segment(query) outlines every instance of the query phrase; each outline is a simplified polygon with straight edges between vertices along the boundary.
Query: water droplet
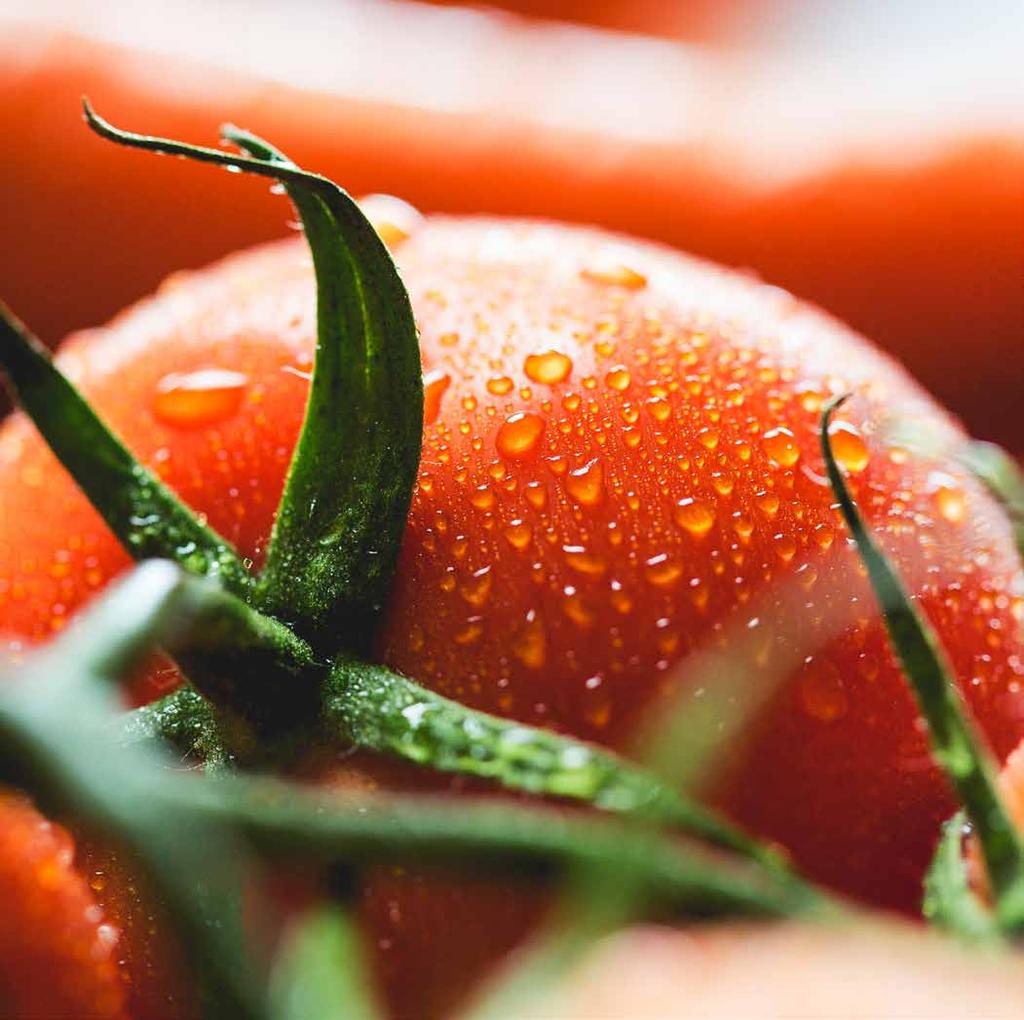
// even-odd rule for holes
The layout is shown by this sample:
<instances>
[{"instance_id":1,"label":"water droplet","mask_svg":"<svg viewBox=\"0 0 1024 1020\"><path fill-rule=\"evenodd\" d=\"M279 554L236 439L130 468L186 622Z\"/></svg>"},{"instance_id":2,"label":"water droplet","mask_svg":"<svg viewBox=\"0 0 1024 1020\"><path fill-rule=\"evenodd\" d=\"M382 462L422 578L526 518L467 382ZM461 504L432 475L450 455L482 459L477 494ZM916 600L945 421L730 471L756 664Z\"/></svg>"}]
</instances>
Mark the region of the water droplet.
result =
<instances>
[{"instance_id":1,"label":"water droplet","mask_svg":"<svg viewBox=\"0 0 1024 1020\"><path fill-rule=\"evenodd\" d=\"M661 554L648 559L645 564L645 576L648 582L657 587L666 588L676 584L684 572L681 566L669 559L668 554Z\"/></svg>"},{"instance_id":2,"label":"water droplet","mask_svg":"<svg viewBox=\"0 0 1024 1020\"><path fill-rule=\"evenodd\" d=\"M527 484L524 491L524 494L529 503L536 509L541 509L545 507L547 502L547 490L540 482L534 481Z\"/></svg>"},{"instance_id":3,"label":"water droplet","mask_svg":"<svg viewBox=\"0 0 1024 1020\"><path fill-rule=\"evenodd\" d=\"M461 586L460 592L465 601L475 607L480 607L486 602L489 596L492 582L491 567L487 566L473 573L470 579Z\"/></svg>"},{"instance_id":4,"label":"water droplet","mask_svg":"<svg viewBox=\"0 0 1024 1020\"><path fill-rule=\"evenodd\" d=\"M604 497L603 468L598 458L593 458L581 467L571 472L566 479L566 485L569 492L576 501L585 506L597 505Z\"/></svg>"},{"instance_id":5,"label":"water droplet","mask_svg":"<svg viewBox=\"0 0 1024 1020\"><path fill-rule=\"evenodd\" d=\"M645 403L648 410L655 419L660 422L666 421L671 415L671 408L669 402L662 397L653 397L648 399Z\"/></svg>"},{"instance_id":6,"label":"water droplet","mask_svg":"<svg viewBox=\"0 0 1024 1020\"><path fill-rule=\"evenodd\" d=\"M435 423L439 416L442 398L452 382L450 374L438 370L434 370L427 373L423 378L424 394L424 424L429 425Z\"/></svg>"},{"instance_id":7,"label":"water droplet","mask_svg":"<svg viewBox=\"0 0 1024 1020\"><path fill-rule=\"evenodd\" d=\"M583 546L569 545L562 546L567 565L578 572L590 576L600 576L607 570L607 564L602 558L589 552Z\"/></svg>"},{"instance_id":8,"label":"water droplet","mask_svg":"<svg viewBox=\"0 0 1024 1020\"><path fill-rule=\"evenodd\" d=\"M791 536L784 534L776 534L774 538L776 552L780 559L785 563L790 562L796 554L797 546L795 541Z\"/></svg>"},{"instance_id":9,"label":"water droplet","mask_svg":"<svg viewBox=\"0 0 1024 1020\"><path fill-rule=\"evenodd\" d=\"M830 424L828 431L833 454L837 462L852 473L859 473L867 467L870 459L870 454L867 446L858 430L851 424L841 421L835 421Z\"/></svg>"},{"instance_id":10,"label":"water droplet","mask_svg":"<svg viewBox=\"0 0 1024 1020\"><path fill-rule=\"evenodd\" d=\"M616 366L609 371L604 378L607 386L612 389L620 392L625 390L630 386L631 380L629 372L623 366Z\"/></svg>"},{"instance_id":11,"label":"water droplet","mask_svg":"<svg viewBox=\"0 0 1024 1020\"><path fill-rule=\"evenodd\" d=\"M774 492L759 492L755 497L755 501L759 509L768 517L774 517L780 506L780 499Z\"/></svg>"},{"instance_id":12,"label":"water droplet","mask_svg":"<svg viewBox=\"0 0 1024 1020\"><path fill-rule=\"evenodd\" d=\"M532 669L539 669L543 667L546 657L546 636L543 626L537 615L536 611L531 609L527 614L524 623L517 633L513 642L513 651L516 656L523 664Z\"/></svg>"},{"instance_id":13,"label":"water droplet","mask_svg":"<svg viewBox=\"0 0 1024 1020\"><path fill-rule=\"evenodd\" d=\"M423 220L422 214L410 204L394 196L383 194L372 194L360 198L358 203L361 209L383 242L391 248L405 240L416 230Z\"/></svg>"},{"instance_id":14,"label":"water droplet","mask_svg":"<svg viewBox=\"0 0 1024 1020\"><path fill-rule=\"evenodd\" d=\"M538 415L531 412L516 412L508 417L499 429L496 438L496 447L500 455L510 459L525 459L533 455L545 427L543 419Z\"/></svg>"},{"instance_id":15,"label":"water droplet","mask_svg":"<svg viewBox=\"0 0 1024 1020\"><path fill-rule=\"evenodd\" d=\"M763 447L770 458L783 467L790 467L796 464L800 457L800 450L795 441L794 435L788 428L780 427L765 432L762 438Z\"/></svg>"},{"instance_id":16,"label":"water droplet","mask_svg":"<svg viewBox=\"0 0 1024 1020\"><path fill-rule=\"evenodd\" d=\"M505 395L511 392L514 386L513 380L507 376L491 377L486 384L486 388L491 394L499 396Z\"/></svg>"},{"instance_id":17,"label":"water droplet","mask_svg":"<svg viewBox=\"0 0 1024 1020\"><path fill-rule=\"evenodd\" d=\"M241 373L222 369L203 369L188 373L172 373L165 376L158 383L152 407L154 415L163 423L181 428L198 428L221 421L233 415L240 407L249 379Z\"/></svg>"},{"instance_id":18,"label":"water droplet","mask_svg":"<svg viewBox=\"0 0 1024 1020\"><path fill-rule=\"evenodd\" d=\"M493 492L489 486L485 484L480 484L473 492L470 497L470 501L477 509L484 510L490 510L494 505L495 501L495 497Z\"/></svg>"},{"instance_id":19,"label":"water droplet","mask_svg":"<svg viewBox=\"0 0 1024 1020\"><path fill-rule=\"evenodd\" d=\"M483 627L479 617L473 617L465 622L465 623L453 636L453 640L457 645L464 646L475 643L479 638L483 631Z\"/></svg>"},{"instance_id":20,"label":"water droplet","mask_svg":"<svg viewBox=\"0 0 1024 1020\"><path fill-rule=\"evenodd\" d=\"M800 683L800 696L804 709L811 717L824 722L833 722L844 716L848 710L848 700L840 674L834 666L825 662L814 662Z\"/></svg>"},{"instance_id":21,"label":"water droplet","mask_svg":"<svg viewBox=\"0 0 1024 1020\"><path fill-rule=\"evenodd\" d=\"M955 477L943 471L933 471L928 474L926 485L926 490L930 495L939 514L943 519L951 523L958 524L965 519L967 511L967 498Z\"/></svg>"},{"instance_id":22,"label":"water droplet","mask_svg":"<svg viewBox=\"0 0 1024 1020\"><path fill-rule=\"evenodd\" d=\"M589 281L605 285L618 286L632 290L638 290L647 286L647 278L611 253L607 253L596 261L592 265L581 270L581 276Z\"/></svg>"},{"instance_id":23,"label":"water droplet","mask_svg":"<svg viewBox=\"0 0 1024 1020\"><path fill-rule=\"evenodd\" d=\"M531 354L525 359L524 370L528 378L537 383L551 385L563 382L568 378L572 370L573 364L570 358L563 353L553 350L548 350L543 352Z\"/></svg>"},{"instance_id":24,"label":"water droplet","mask_svg":"<svg viewBox=\"0 0 1024 1020\"><path fill-rule=\"evenodd\" d=\"M503 534L508 542L517 550L523 550L528 546L532 538L532 526L520 519L513 519L504 530Z\"/></svg>"},{"instance_id":25,"label":"water droplet","mask_svg":"<svg viewBox=\"0 0 1024 1020\"><path fill-rule=\"evenodd\" d=\"M678 501L674 510L674 519L678 525L697 538L704 536L713 526L715 519L715 513L714 509L692 498L685 498Z\"/></svg>"},{"instance_id":26,"label":"water droplet","mask_svg":"<svg viewBox=\"0 0 1024 1020\"><path fill-rule=\"evenodd\" d=\"M602 676L596 675L588 678L584 683L584 693L583 698L584 716L589 724L599 729L605 727L610 720L612 707L610 698L607 694Z\"/></svg>"},{"instance_id":27,"label":"water droplet","mask_svg":"<svg viewBox=\"0 0 1024 1020\"><path fill-rule=\"evenodd\" d=\"M719 441L719 437L716 432L707 428L700 430L697 437L699 442L707 449L712 451L717 448Z\"/></svg>"}]
</instances>

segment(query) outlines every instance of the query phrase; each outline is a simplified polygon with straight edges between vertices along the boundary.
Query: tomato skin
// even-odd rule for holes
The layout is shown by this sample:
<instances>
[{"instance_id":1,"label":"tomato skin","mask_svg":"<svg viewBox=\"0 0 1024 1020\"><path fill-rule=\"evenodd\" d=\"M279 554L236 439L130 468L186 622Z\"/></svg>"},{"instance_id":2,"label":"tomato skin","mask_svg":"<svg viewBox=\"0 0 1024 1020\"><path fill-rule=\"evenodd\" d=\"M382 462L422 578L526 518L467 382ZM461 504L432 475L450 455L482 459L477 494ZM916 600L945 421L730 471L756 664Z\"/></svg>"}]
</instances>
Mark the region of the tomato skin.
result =
<instances>
[{"instance_id":1,"label":"tomato skin","mask_svg":"<svg viewBox=\"0 0 1024 1020\"><path fill-rule=\"evenodd\" d=\"M944 639L971 706L1000 757L1022 737L1020 596L1011 586L1019 564L1005 519L984 492L947 458L913 457L886 440L882 420L893 415L925 424L934 440L957 441L957 427L901 370L858 337L782 292L659 248L588 230L533 223L431 218L397 250L421 328L428 394L422 463L392 601L378 644L382 659L468 704L628 750L646 716L664 714L674 694L713 695L717 673L693 676L702 656L730 652L732 666L753 685L777 673L777 687L742 739L729 748L709 792L739 821L786 846L807 874L874 903L912 910L939 821L951 812L952 800L932 764L907 691L821 473L817 434L821 401L830 391L855 391L834 441L865 514ZM259 561L303 410L313 333L313 289L308 255L298 239L235 256L202 274L180 276L104 330L75 335L61 351L61 364L130 446L247 556ZM44 640L128 561L21 416L0 429L0 630ZM515 933L534 914L514 901L500 917L465 900L464 914L439 935L437 899L381 877L371 888L367 910L395 1001L410 1015L438 1015L396 959L416 959L422 980L430 954L479 963L482 930ZM211 422L209 393L166 407L167 381L212 368L246 377L237 400L215 397L224 417ZM397 914L382 904L406 898Z\"/></svg>"},{"instance_id":2,"label":"tomato skin","mask_svg":"<svg viewBox=\"0 0 1024 1020\"><path fill-rule=\"evenodd\" d=\"M106 922L91 890L73 864L74 848L70 835L41 816L24 798L0 789L0 946L0 1013L10 1020L30 1020L41 1017L74 1017L83 1020L126 1020L124 987L117 963L119 932Z\"/></svg>"}]
</instances>

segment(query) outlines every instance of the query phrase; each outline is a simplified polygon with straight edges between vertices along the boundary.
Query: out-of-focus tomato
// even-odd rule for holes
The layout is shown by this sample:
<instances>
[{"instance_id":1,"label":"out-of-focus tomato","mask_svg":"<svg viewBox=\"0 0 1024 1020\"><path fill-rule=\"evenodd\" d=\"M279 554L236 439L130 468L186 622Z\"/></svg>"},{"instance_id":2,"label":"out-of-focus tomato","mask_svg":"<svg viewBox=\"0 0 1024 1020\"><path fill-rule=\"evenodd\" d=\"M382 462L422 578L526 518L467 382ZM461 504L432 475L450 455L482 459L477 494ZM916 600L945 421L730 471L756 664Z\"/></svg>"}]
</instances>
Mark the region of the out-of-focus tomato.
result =
<instances>
[{"instance_id":1,"label":"out-of-focus tomato","mask_svg":"<svg viewBox=\"0 0 1024 1020\"><path fill-rule=\"evenodd\" d=\"M355 192L399 193L425 210L534 214L613 227L743 267L820 304L888 348L979 434L1021 448L1015 361L1024 324L1024 133L1016 119L970 85L999 75L999 57L963 84L944 118L919 98L942 93L951 70L944 58L922 71L919 60L818 63L788 49L743 60L649 39L406 5L372 5L324 22L293 43L288 18L263 26L245 11L246 48L225 49L218 41L239 35L228 14L161 21L157 38L143 21L130 24L135 50L100 40L119 28L94 17L95 37L4 30L0 35L0 128L17 158L9 161L0 227L5 238L3 294L51 342L75 327L98 323L175 270L279 234L282 212L258 181L219 186L193 167L124 154L89 135L79 121L79 96L87 92L104 114L139 129L202 141L226 118L263 133L305 165L339 179ZM229 65L244 53L258 72L217 70L190 57L198 52ZM898 64L914 69L886 86L881 73Z\"/></svg>"}]
</instances>

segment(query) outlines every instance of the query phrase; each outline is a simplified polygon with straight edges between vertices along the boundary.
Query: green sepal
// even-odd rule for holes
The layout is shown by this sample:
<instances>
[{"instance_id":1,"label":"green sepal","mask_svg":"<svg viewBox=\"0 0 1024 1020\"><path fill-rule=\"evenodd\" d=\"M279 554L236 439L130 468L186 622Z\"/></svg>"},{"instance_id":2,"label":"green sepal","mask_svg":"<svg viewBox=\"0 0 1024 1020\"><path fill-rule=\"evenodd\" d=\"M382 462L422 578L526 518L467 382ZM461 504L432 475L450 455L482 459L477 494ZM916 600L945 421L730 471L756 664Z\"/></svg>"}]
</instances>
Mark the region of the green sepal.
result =
<instances>
[{"instance_id":1,"label":"green sepal","mask_svg":"<svg viewBox=\"0 0 1024 1020\"><path fill-rule=\"evenodd\" d=\"M684 798L647 771L592 744L474 710L437 694L382 666L342 658L334 663L325 685L324 708L327 728L337 730L362 747L392 754L433 769L492 780L510 789L583 801L604 810L641 817L671 826L779 868L782 864L772 852L707 809Z\"/></svg>"},{"instance_id":2,"label":"green sepal","mask_svg":"<svg viewBox=\"0 0 1024 1020\"><path fill-rule=\"evenodd\" d=\"M87 123L101 136L127 146L182 156L278 180L286 186L302 218L314 261L318 287L318 345L306 416L287 479L257 597L259 606L291 623L324 647L366 652L391 583L416 476L422 438L423 393L418 341L411 305L388 250L351 197L329 179L301 170L255 136L229 128L231 139L260 157L250 158L203 147L121 131L99 117L85 104Z\"/></svg>"},{"instance_id":3,"label":"green sepal","mask_svg":"<svg viewBox=\"0 0 1024 1020\"><path fill-rule=\"evenodd\" d=\"M235 594L246 595L254 581L241 557L225 540L206 525L147 469L140 465L51 360L43 345L0 303L0 365L5 370L15 398L61 462L133 559L160 558L171 559L190 572L213 579Z\"/></svg>"},{"instance_id":4,"label":"green sepal","mask_svg":"<svg viewBox=\"0 0 1024 1020\"><path fill-rule=\"evenodd\" d=\"M933 925L969 942L988 942L1000 940L1000 932L995 917L970 886L964 852L964 838L967 828L966 817L961 810L945 823L933 858L925 877L922 915Z\"/></svg>"},{"instance_id":5,"label":"green sepal","mask_svg":"<svg viewBox=\"0 0 1024 1020\"><path fill-rule=\"evenodd\" d=\"M841 396L827 404L821 416L820 441L827 474L844 519L854 539L882 613L891 642L928 727L932 754L955 790L977 834L996 899L996 913L1003 928L1012 931L1024 930L1024 845L999 796L995 784L996 766L969 718L950 665L936 633L914 604L892 565L865 526L832 452L828 429L833 412L848 398Z\"/></svg>"},{"instance_id":6,"label":"green sepal","mask_svg":"<svg viewBox=\"0 0 1024 1020\"><path fill-rule=\"evenodd\" d=\"M274 1020L373 1020L383 1015L374 1001L358 929L348 911L339 906L321 905L307 912L286 932L271 975L270 995Z\"/></svg>"}]
</instances>

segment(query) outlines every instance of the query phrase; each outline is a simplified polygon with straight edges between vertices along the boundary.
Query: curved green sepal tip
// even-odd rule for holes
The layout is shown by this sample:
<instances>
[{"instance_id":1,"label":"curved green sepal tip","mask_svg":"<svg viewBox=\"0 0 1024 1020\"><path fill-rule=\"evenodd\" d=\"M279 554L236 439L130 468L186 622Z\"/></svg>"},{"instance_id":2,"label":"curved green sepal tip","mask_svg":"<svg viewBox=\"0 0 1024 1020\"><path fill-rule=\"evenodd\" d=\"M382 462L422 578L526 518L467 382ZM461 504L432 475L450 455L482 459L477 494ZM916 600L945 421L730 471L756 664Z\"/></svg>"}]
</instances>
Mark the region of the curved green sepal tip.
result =
<instances>
[{"instance_id":1,"label":"curved green sepal tip","mask_svg":"<svg viewBox=\"0 0 1024 1020\"><path fill-rule=\"evenodd\" d=\"M408 296L387 249L352 198L329 179L301 170L260 138L230 127L226 135L252 157L121 131L100 118L85 104L86 119L95 132L122 145L182 156L277 180L285 185L303 221L317 277L317 353L306 416L287 479L257 597L259 605L334 649L366 650L391 583L418 467L422 435L423 391L417 332Z\"/></svg>"}]
</instances>

